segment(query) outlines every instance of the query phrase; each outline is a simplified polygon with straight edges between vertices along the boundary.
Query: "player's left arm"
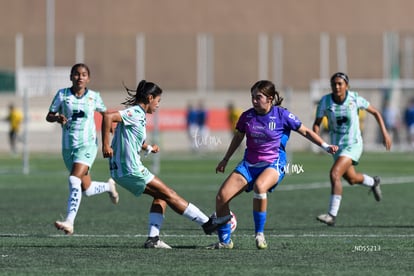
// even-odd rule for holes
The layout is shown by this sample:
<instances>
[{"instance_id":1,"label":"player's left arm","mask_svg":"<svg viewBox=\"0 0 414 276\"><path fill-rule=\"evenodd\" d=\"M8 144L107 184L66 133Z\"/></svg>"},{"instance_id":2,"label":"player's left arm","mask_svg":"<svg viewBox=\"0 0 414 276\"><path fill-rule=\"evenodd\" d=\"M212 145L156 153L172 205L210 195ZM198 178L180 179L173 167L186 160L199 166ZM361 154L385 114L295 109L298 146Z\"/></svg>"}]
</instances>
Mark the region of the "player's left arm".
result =
<instances>
[{"instance_id":1,"label":"player's left arm","mask_svg":"<svg viewBox=\"0 0 414 276\"><path fill-rule=\"evenodd\" d=\"M383 136L383 143L387 151L388 151L391 149L392 141L385 126L385 124L383 118L381 114L375 107L370 104L366 110L366 111L374 116L380 128L381 132Z\"/></svg>"},{"instance_id":2,"label":"player's left arm","mask_svg":"<svg viewBox=\"0 0 414 276\"><path fill-rule=\"evenodd\" d=\"M147 144L145 141L141 147L144 152L145 150L145 156L146 156L151 153L158 153L160 150L158 145L156 144L151 144L153 145Z\"/></svg>"},{"instance_id":3,"label":"player's left arm","mask_svg":"<svg viewBox=\"0 0 414 276\"><path fill-rule=\"evenodd\" d=\"M101 133L102 137L102 151L104 158L111 157L113 156L113 150L110 145L110 135L113 124L114 123L118 123L122 121L121 113L117 112L107 112L103 114L103 116Z\"/></svg>"}]
</instances>

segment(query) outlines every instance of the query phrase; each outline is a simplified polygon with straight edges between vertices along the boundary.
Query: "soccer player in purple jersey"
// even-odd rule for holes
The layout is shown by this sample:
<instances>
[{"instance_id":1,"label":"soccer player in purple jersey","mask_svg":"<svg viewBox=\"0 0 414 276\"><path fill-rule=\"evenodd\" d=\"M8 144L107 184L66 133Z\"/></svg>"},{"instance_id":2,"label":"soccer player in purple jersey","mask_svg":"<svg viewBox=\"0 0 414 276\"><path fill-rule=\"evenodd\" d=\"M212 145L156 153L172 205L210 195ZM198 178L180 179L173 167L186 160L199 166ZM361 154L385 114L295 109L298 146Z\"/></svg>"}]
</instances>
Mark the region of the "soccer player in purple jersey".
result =
<instances>
[{"instance_id":1,"label":"soccer player in purple jersey","mask_svg":"<svg viewBox=\"0 0 414 276\"><path fill-rule=\"evenodd\" d=\"M230 201L244 191L248 192L253 191L253 215L255 227L255 241L258 249L266 249L267 245L264 235L264 230L267 214L267 192L272 192L284 177L285 173L286 156L285 149L291 130L295 131L330 153L335 153L339 148L335 145L329 145L317 134L302 124L296 116L281 106L283 100L280 96L273 83L267 80L262 80L255 83L251 89L251 99L253 107L243 112L237 123L234 136L224 157L216 167L216 172L224 172L229 159L246 136L246 146L244 158L230 174L221 186L216 197L216 213L218 218L230 215ZM225 224L217 229L219 241L209 246L210 249L230 249L234 247L231 238L230 224Z\"/></svg>"}]
</instances>

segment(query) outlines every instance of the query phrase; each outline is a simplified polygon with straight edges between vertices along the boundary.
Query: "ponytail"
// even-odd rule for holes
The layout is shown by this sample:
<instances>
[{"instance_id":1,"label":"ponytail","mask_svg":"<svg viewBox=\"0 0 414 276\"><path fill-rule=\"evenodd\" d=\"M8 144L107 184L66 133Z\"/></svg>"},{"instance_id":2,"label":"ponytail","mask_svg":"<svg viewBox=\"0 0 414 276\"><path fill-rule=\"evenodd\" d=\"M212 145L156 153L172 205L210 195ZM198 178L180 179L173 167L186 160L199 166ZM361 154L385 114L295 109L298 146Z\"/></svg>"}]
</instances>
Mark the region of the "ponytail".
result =
<instances>
[{"instance_id":1,"label":"ponytail","mask_svg":"<svg viewBox=\"0 0 414 276\"><path fill-rule=\"evenodd\" d=\"M141 103L146 104L150 103L148 98L150 94L154 97L155 97L162 94L162 90L159 86L154 83L150 82L148 82L145 80L141 80L138 85L136 89L136 90L129 89L125 84L123 84L128 94L124 103L123 101L122 104L128 106L132 106L140 104Z\"/></svg>"}]
</instances>

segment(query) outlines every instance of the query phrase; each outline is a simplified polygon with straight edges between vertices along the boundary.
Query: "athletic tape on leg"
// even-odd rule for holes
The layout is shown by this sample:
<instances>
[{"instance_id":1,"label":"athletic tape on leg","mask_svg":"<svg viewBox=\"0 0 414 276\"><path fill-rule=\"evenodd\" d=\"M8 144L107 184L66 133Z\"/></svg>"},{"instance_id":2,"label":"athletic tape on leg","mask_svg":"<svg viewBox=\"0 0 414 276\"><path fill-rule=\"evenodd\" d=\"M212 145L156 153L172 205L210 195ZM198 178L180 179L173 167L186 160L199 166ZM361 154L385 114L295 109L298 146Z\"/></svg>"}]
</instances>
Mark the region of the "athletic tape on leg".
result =
<instances>
[{"instance_id":1,"label":"athletic tape on leg","mask_svg":"<svg viewBox=\"0 0 414 276\"><path fill-rule=\"evenodd\" d=\"M258 193L254 193L254 198L257 199L266 199L267 197L267 193L263 193L259 194Z\"/></svg>"}]
</instances>

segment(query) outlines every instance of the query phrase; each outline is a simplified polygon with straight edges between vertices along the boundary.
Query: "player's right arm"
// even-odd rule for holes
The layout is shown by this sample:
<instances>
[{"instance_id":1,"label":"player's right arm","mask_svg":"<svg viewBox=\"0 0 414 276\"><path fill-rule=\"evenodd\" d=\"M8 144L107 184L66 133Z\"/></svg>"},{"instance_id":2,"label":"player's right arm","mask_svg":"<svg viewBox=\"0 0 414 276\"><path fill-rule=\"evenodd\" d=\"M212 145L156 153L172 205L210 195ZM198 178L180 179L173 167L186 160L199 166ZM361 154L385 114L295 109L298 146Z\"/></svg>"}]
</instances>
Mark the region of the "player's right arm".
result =
<instances>
[{"instance_id":1,"label":"player's right arm","mask_svg":"<svg viewBox=\"0 0 414 276\"><path fill-rule=\"evenodd\" d=\"M121 113L117 112L108 112L104 114L102 122L102 128L101 132L102 140L102 149L103 157L105 158L114 156L113 155L113 151L110 145L110 135L113 124L114 123L118 123L122 121Z\"/></svg>"},{"instance_id":2,"label":"player's right arm","mask_svg":"<svg viewBox=\"0 0 414 276\"><path fill-rule=\"evenodd\" d=\"M322 121L323 118L315 118L315 120L313 124L312 129L315 133L319 135L320 131L320 125Z\"/></svg>"},{"instance_id":3,"label":"player's right arm","mask_svg":"<svg viewBox=\"0 0 414 276\"><path fill-rule=\"evenodd\" d=\"M238 147L239 147L245 136L245 133L236 130L234 134L233 138L226 153L224 157L219 163L216 168L216 173L218 172L222 172L222 174L225 170L225 168L229 160Z\"/></svg>"},{"instance_id":4,"label":"player's right arm","mask_svg":"<svg viewBox=\"0 0 414 276\"><path fill-rule=\"evenodd\" d=\"M48 112L47 116L46 117L46 121L51 122L51 123L56 122L62 125L66 124L67 120L67 119L63 114L59 114L56 112Z\"/></svg>"}]
</instances>

